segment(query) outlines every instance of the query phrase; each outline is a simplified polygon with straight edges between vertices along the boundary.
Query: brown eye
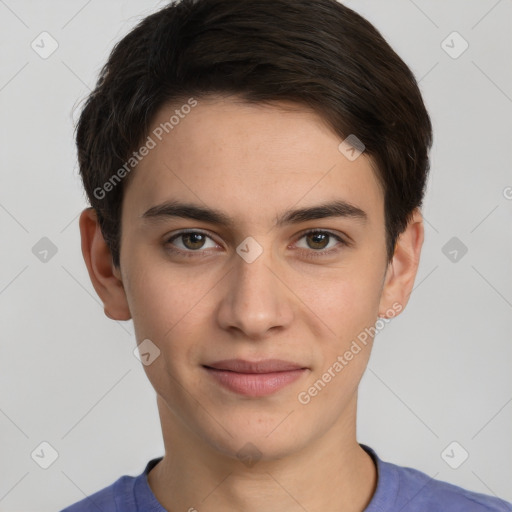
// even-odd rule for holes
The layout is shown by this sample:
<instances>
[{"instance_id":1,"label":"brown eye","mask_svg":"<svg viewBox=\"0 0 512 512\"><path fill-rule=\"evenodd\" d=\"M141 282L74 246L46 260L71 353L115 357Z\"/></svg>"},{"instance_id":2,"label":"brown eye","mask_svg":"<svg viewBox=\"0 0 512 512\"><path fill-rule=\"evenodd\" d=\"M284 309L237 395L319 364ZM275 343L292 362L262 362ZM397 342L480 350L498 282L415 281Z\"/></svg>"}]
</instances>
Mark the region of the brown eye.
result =
<instances>
[{"instance_id":1,"label":"brown eye","mask_svg":"<svg viewBox=\"0 0 512 512\"><path fill-rule=\"evenodd\" d=\"M296 243L302 254L307 258L316 258L325 257L339 253L344 246L350 246L350 244L337 234L328 231L320 230L310 230L302 235ZM306 243L299 244L303 239Z\"/></svg>"},{"instance_id":2,"label":"brown eye","mask_svg":"<svg viewBox=\"0 0 512 512\"><path fill-rule=\"evenodd\" d=\"M216 247L217 245L210 236L205 233L198 231L183 231L170 237L165 243L169 251L185 255L191 256L193 255L208 252L202 249L211 249ZM211 245L207 245L209 241Z\"/></svg>"},{"instance_id":3,"label":"brown eye","mask_svg":"<svg viewBox=\"0 0 512 512\"><path fill-rule=\"evenodd\" d=\"M313 249L324 249L328 244L329 240L332 236L326 233L320 232L314 232L306 235L306 239L308 240L308 246Z\"/></svg>"},{"instance_id":4,"label":"brown eye","mask_svg":"<svg viewBox=\"0 0 512 512\"><path fill-rule=\"evenodd\" d=\"M187 249L196 250L202 248L206 240L206 236L201 233L187 233L181 235L182 240L184 245Z\"/></svg>"}]
</instances>

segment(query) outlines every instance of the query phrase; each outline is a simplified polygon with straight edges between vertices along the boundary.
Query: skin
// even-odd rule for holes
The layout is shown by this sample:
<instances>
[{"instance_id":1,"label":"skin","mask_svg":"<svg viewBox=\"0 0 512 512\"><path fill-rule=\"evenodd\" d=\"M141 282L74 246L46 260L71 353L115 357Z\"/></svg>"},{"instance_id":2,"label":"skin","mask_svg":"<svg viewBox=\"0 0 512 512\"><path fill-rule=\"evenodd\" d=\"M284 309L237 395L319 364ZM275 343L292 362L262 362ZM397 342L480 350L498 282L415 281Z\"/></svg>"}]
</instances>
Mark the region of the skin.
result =
<instances>
[{"instance_id":1,"label":"skin","mask_svg":"<svg viewBox=\"0 0 512 512\"><path fill-rule=\"evenodd\" d=\"M92 209L83 210L80 220L83 255L93 284L104 305L105 314L115 320L133 319L138 344L148 338L162 351L152 364L143 367L156 392L165 447L165 458L149 473L148 482L158 500L168 511L304 511L363 511L375 491L377 479L374 463L356 441L357 388L370 356L371 340L306 406L298 401L298 394L315 383L362 332L398 305L404 308L412 291L424 235L421 213L417 210L398 241L392 261L388 265L385 248L384 197L369 157L364 154L352 162L337 149L342 140L313 111L284 102L268 105L249 105L233 98L205 98L140 162L125 191L122 213L121 266L115 268ZM297 362L308 369L298 380L269 396L256 398L239 395L218 385L201 365L228 358L255 360L276 358ZM166 218L151 222L140 216L150 208L170 198L220 210L234 219L233 229L185 218ZM286 210L316 205L338 198L366 211L367 219L332 217L275 227L275 217ZM249 264L235 250L250 235L264 252ZM256 446L262 457L249 468L236 454L247 442ZM307 229L326 229L352 243L343 245L331 236L323 241L303 234ZM177 231L194 228L207 234L205 241L183 237L167 242ZM154 121L154 127L169 119L177 105L163 107ZM169 247L194 254L189 258L169 253ZM306 255L337 248L333 253L308 259Z\"/></svg>"}]
</instances>

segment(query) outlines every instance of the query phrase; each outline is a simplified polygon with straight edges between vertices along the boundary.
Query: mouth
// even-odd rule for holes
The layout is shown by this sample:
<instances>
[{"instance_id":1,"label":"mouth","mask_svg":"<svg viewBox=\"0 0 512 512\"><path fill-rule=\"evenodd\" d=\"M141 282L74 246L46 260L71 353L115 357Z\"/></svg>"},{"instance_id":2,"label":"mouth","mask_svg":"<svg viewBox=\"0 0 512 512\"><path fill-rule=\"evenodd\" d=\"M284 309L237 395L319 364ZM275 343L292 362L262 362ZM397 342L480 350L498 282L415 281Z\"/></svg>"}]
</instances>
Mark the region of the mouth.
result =
<instances>
[{"instance_id":1,"label":"mouth","mask_svg":"<svg viewBox=\"0 0 512 512\"><path fill-rule=\"evenodd\" d=\"M275 393L303 376L309 369L293 362L276 359L269 359L255 362L238 359L231 359L208 364L202 366L216 382L230 391L244 396L257 397L266 396Z\"/></svg>"}]
</instances>

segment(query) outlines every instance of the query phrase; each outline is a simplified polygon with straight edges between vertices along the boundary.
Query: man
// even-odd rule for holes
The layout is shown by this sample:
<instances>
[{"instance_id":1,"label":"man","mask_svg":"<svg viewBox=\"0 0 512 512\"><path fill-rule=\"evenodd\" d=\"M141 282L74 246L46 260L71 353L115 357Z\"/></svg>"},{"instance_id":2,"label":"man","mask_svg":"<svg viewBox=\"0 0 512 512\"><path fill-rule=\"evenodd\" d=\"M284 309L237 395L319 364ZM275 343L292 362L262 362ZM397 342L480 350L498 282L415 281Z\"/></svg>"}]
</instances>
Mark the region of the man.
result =
<instances>
[{"instance_id":1,"label":"man","mask_svg":"<svg viewBox=\"0 0 512 512\"><path fill-rule=\"evenodd\" d=\"M379 324L399 314L408 302L416 276L424 234L420 209L428 176L431 123L412 73L372 26L360 16L333 0L183 0L147 17L115 47L81 115L77 135L80 171L91 205L80 217L82 248L89 275L110 319L133 321L144 369L156 392L166 454L149 462L138 477L125 476L65 511L306 511L510 511L510 503L431 479L423 473L381 461L374 450L356 441L357 392Z\"/></svg>"}]
</instances>

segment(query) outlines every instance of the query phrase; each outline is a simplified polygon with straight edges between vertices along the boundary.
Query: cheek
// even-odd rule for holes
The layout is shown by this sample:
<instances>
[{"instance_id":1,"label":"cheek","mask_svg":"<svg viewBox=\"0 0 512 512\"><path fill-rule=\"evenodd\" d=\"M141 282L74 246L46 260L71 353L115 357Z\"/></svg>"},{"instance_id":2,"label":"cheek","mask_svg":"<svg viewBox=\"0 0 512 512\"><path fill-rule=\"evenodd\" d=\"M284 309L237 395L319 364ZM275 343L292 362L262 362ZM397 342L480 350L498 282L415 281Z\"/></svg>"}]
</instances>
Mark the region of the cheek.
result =
<instances>
[{"instance_id":1,"label":"cheek","mask_svg":"<svg viewBox=\"0 0 512 512\"><path fill-rule=\"evenodd\" d=\"M324 325L323 334L319 335L316 341L318 360L310 379L301 389L297 399L300 404L305 406L304 413L314 417L321 414L327 423L335 421L340 410L346 408L356 392L358 385L365 370L370 356L373 338L371 333L377 319L380 291L378 279L370 272L362 273L348 271L339 274L335 279L325 280L323 287L316 280L316 287L313 283L309 291L311 300L308 305L318 316Z\"/></svg>"},{"instance_id":2,"label":"cheek","mask_svg":"<svg viewBox=\"0 0 512 512\"><path fill-rule=\"evenodd\" d=\"M333 344L341 345L345 344L348 338L357 334L366 327L374 324L377 318L380 299L380 275L374 267L348 266L335 270L331 269L321 275L303 277L296 285L297 294L303 302L323 323L332 336L336 335L338 342Z\"/></svg>"},{"instance_id":3,"label":"cheek","mask_svg":"<svg viewBox=\"0 0 512 512\"><path fill-rule=\"evenodd\" d=\"M193 329L198 329L205 323L199 321L197 316L201 307L200 298L204 293L201 286L191 286L190 279L183 279L179 272L170 273L169 266L165 269L155 265L145 267L150 269L132 276L127 290L137 343L149 339L156 348L152 348L158 355L150 364L142 366L157 394L167 396L170 388L174 390L175 400L179 401L181 384L184 379L183 369L188 367L194 348L193 339L200 339Z\"/></svg>"},{"instance_id":4,"label":"cheek","mask_svg":"<svg viewBox=\"0 0 512 512\"><path fill-rule=\"evenodd\" d=\"M201 279L193 278L186 272L175 266L170 265L162 255L155 256L156 251L151 249L146 252L142 251L133 254L127 265L127 271L129 275L128 284L126 290L135 327L141 336L158 339L162 339L185 317L199 300L204 283Z\"/></svg>"},{"instance_id":5,"label":"cheek","mask_svg":"<svg viewBox=\"0 0 512 512\"><path fill-rule=\"evenodd\" d=\"M197 361L200 342L205 340L205 332L211 332L208 322L211 322L211 297L215 292L214 285L220 279L209 279L207 275L172 266L162 258L140 257L132 260L132 269L145 268L142 272L133 272L126 290L133 319L136 338L139 343L146 339L151 340L160 351L160 356L155 363L145 367L146 372L152 382L158 377L157 372L167 372L179 378L180 371Z\"/></svg>"}]
</instances>

